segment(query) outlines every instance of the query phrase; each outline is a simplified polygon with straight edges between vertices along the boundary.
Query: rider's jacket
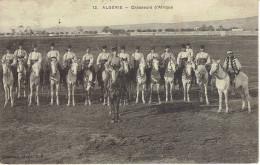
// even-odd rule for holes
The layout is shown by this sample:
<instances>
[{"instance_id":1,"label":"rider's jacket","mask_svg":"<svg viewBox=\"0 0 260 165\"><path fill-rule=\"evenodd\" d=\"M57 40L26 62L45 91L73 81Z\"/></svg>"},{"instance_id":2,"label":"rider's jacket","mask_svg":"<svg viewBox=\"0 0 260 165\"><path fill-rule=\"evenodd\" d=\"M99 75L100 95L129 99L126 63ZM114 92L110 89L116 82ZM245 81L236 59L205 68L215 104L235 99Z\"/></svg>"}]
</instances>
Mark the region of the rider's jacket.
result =
<instances>
[{"instance_id":1,"label":"rider's jacket","mask_svg":"<svg viewBox=\"0 0 260 165\"><path fill-rule=\"evenodd\" d=\"M105 64L107 69L109 67L107 66L112 66L112 68L116 68L120 69L118 68L122 69L123 65L123 61L122 60L119 56L115 55L113 55L113 56L109 58L107 62Z\"/></svg>"},{"instance_id":2,"label":"rider's jacket","mask_svg":"<svg viewBox=\"0 0 260 165\"><path fill-rule=\"evenodd\" d=\"M22 49L18 49L14 52L14 56L18 59L16 60L27 60L28 56L26 51Z\"/></svg>"},{"instance_id":3,"label":"rider's jacket","mask_svg":"<svg viewBox=\"0 0 260 165\"><path fill-rule=\"evenodd\" d=\"M144 61L144 55L142 53L136 52L132 54L132 56L134 60L139 62Z\"/></svg>"},{"instance_id":4,"label":"rider's jacket","mask_svg":"<svg viewBox=\"0 0 260 165\"><path fill-rule=\"evenodd\" d=\"M241 64L237 58L233 56L229 56L231 57L227 57L225 60L223 67L224 68L230 73L238 72L240 71L242 67Z\"/></svg>"},{"instance_id":5,"label":"rider's jacket","mask_svg":"<svg viewBox=\"0 0 260 165\"><path fill-rule=\"evenodd\" d=\"M207 55L209 54L205 52L201 52L197 54L195 60L196 65L203 65L207 64L207 65L211 64L211 59L209 55Z\"/></svg>"},{"instance_id":6,"label":"rider's jacket","mask_svg":"<svg viewBox=\"0 0 260 165\"><path fill-rule=\"evenodd\" d=\"M76 57L75 53L72 52L68 52L64 54L63 59L63 63L66 63L64 62L68 60L77 61L77 57Z\"/></svg>"},{"instance_id":7,"label":"rider's jacket","mask_svg":"<svg viewBox=\"0 0 260 165\"><path fill-rule=\"evenodd\" d=\"M59 51L56 50L52 50L47 53L47 57L49 60L56 59L58 62L60 60L60 56Z\"/></svg>"},{"instance_id":8,"label":"rider's jacket","mask_svg":"<svg viewBox=\"0 0 260 165\"><path fill-rule=\"evenodd\" d=\"M191 60L190 53L186 51L181 51L178 55L177 60L178 67L179 66L183 67L184 66L186 62Z\"/></svg>"},{"instance_id":9,"label":"rider's jacket","mask_svg":"<svg viewBox=\"0 0 260 165\"><path fill-rule=\"evenodd\" d=\"M5 54L2 58L2 63L7 62L10 64L15 65L16 64L16 60L14 55L10 53Z\"/></svg>"},{"instance_id":10,"label":"rider's jacket","mask_svg":"<svg viewBox=\"0 0 260 165\"><path fill-rule=\"evenodd\" d=\"M97 65L100 65L106 63L110 57L111 56L110 53L103 52L99 54L97 60Z\"/></svg>"},{"instance_id":11,"label":"rider's jacket","mask_svg":"<svg viewBox=\"0 0 260 165\"><path fill-rule=\"evenodd\" d=\"M36 51L37 52L31 52L29 55L27 64L30 66L36 62L40 63L40 65L42 61L42 57L41 53L40 53Z\"/></svg>"},{"instance_id":12,"label":"rider's jacket","mask_svg":"<svg viewBox=\"0 0 260 165\"><path fill-rule=\"evenodd\" d=\"M188 52L191 59L193 59L194 58L193 51L191 48L186 48L186 52Z\"/></svg>"},{"instance_id":13,"label":"rider's jacket","mask_svg":"<svg viewBox=\"0 0 260 165\"><path fill-rule=\"evenodd\" d=\"M93 65L93 61L94 59L92 54L87 54L89 53L85 54L82 58L82 64L84 64L88 65L88 67L92 66Z\"/></svg>"}]
</instances>

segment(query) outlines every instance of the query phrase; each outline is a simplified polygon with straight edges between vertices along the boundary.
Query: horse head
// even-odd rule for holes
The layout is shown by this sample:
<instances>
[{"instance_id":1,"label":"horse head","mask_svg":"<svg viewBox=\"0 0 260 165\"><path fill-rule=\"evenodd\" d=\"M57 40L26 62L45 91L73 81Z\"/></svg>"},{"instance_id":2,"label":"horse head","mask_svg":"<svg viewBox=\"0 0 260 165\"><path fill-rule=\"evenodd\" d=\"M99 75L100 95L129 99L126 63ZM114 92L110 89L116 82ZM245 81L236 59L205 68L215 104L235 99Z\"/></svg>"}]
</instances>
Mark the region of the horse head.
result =
<instances>
[{"instance_id":1,"label":"horse head","mask_svg":"<svg viewBox=\"0 0 260 165\"><path fill-rule=\"evenodd\" d=\"M217 61L212 60L212 62L213 62L211 66L210 73L211 76L217 72L220 65L220 60L215 60Z\"/></svg>"},{"instance_id":2,"label":"horse head","mask_svg":"<svg viewBox=\"0 0 260 165\"><path fill-rule=\"evenodd\" d=\"M37 62L33 64L32 67L32 73L36 76L34 77L39 77L40 71L40 64Z\"/></svg>"},{"instance_id":3,"label":"horse head","mask_svg":"<svg viewBox=\"0 0 260 165\"><path fill-rule=\"evenodd\" d=\"M139 66L140 76L143 77L145 76L145 70L146 66L144 62L140 62L142 63L139 63Z\"/></svg>"},{"instance_id":4,"label":"horse head","mask_svg":"<svg viewBox=\"0 0 260 165\"><path fill-rule=\"evenodd\" d=\"M78 69L78 63L76 62L74 62L71 64L70 71L73 75L77 75Z\"/></svg>"},{"instance_id":5,"label":"horse head","mask_svg":"<svg viewBox=\"0 0 260 165\"><path fill-rule=\"evenodd\" d=\"M25 61L23 58L22 60L18 60L18 67L17 65L18 69L18 73L19 71L20 73L24 71L25 67Z\"/></svg>"},{"instance_id":6,"label":"horse head","mask_svg":"<svg viewBox=\"0 0 260 165\"><path fill-rule=\"evenodd\" d=\"M199 65L197 69L195 70L195 74L197 78L198 81L202 81L203 77L206 77L204 76L208 73L207 72L205 65Z\"/></svg>"},{"instance_id":7,"label":"horse head","mask_svg":"<svg viewBox=\"0 0 260 165\"><path fill-rule=\"evenodd\" d=\"M186 74L190 76L193 69L194 71L195 69L195 64L193 62L189 61L190 62L186 62L186 65L184 69L186 73Z\"/></svg>"},{"instance_id":8,"label":"horse head","mask_svg":"<svg viewBox=\"0 0 260 165\"><path fill-rule=\"evenodd\" d=\"M112 84L115 84L116 83L118 79L119 71L113 69L111 73L111 80Z\"/></svg>"},{"instance_id":9,"label":"horse head","mask_svg":"<svg viewBox=\"0 0 260 165\"><path fill-rule=\"evenodd\" d=\"M10 63L6 62L4 62L3 64L2 62L3 74L3 75L7 75L11 72L11 68Z\"/></svg>"},{"instance_id":10,"label":"horse head","mask_svg":"<svg viewBox=\"0 0 260 165\"><path fill-rule=\"evenodd\" d=\"M129 66L127 61L123 61L123 68L125 73L128 73L129 71Z\"/></svg>"},{"instance_id":11,"label":"horse head","mask_svg":"<svg viewBox=\"0 0 260 165\"><path fill-rule=\"evenodd\" d=\"M51 68L51 71L53 75L56 75L57 71L57 61L56 60L52 60L50 64Z\"/></svg>"},{"instance_id":12,"label":"horse head","mask_svg":"<svg viewBox=\"0 0 260 165\"><path fill-rule=\"evenodd\" d=\"M157 71L159 71L159 60L156 58L154 58L152 62L153 68L154 69Z\"/></svg>"},{"instance_id":13,"label":"horse head","mask_svg":"<svg viewBox=\"0 0 260 165\"><path fill-rule=\"evenodd\" d=\"M177 66L174 60L172 59L168 62L167 69L168 70L171 72L176 72L177 68Z\"/></svg>"}]
</instances>

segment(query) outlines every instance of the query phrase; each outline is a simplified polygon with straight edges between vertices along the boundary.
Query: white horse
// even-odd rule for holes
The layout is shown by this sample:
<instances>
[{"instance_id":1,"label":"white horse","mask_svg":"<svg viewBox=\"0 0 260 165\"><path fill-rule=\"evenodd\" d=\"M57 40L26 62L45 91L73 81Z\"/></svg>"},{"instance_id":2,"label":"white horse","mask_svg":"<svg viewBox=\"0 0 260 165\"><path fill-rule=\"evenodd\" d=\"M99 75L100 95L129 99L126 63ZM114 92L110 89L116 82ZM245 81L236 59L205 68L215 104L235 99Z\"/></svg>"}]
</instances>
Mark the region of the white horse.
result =
<instances>
[{"instance_id":1,"label":"white horse","mask_svg":"<svg viewBox=\"0 0 260 165\"><path fill-rule=\"evenodd\" d=\"M166 102L168 101L168 97L169 95L168 91L170 90L170 100L173 101L172 94L172 93L174 86L174 77L175 79L174 75L177 69L176 61L172 59L168 62L168 63L165 73L164 78L165 82L166 96ZM170 89L168 88L170 85Z\"/></svg>"},{"instance_id":2,"label":"white horse","mask_svg":"<svg viewBox=\"0 0 260 165\"><path fill-rule=\"evenodd\" d=\"M23 80L24 88L24 97L26 97L26 89L25 85L26 77L25 60L23 59L19 59L18 57L17 73L18 71L18 98L20 98L21 88L21 84Z\"/></svg>"},{"instance_id":3,"label":"white horse","mask_svg":"<svg viewBox=\"0 0 260 165\"><path fill-rule=\"evenodd\" d=\"M3 82L5 94L5 102L4 106L5 108L9 100L10 97L11 99L11 106L12 108L14 104L13 91L13 87L14 79L10 64L8 62L4 62L3 64L2 62L3 74Z\"/></svg>"},{"instance_id":4,"label":"white horse","mask_svg":"<svg viewBox=\"0 0 260 165\"><path fill-rule=\"evenodd\" d=\"M78 65L77 61L73 61L71 65L67 75L66 77L68 92L68 101L67 106L70 106L71 96L72 94L72 105L75 106L75 102L74 95L75 89L77 78Z\"/></svg>"},{"instance_id":5,"label":"white horse","mask_svg":"<svg viewBox=\"0 0 260 165\"><path fill-rule=\"evenodd\" d=\"M219 108L218 113L220 113L222 109L222 94L223 92L225 96L226 112L227 113L229 112L228 101L228 90L230 86L230 78L228 74L220 64L220 60L214 61L213 59L213 63L211 67L210 74L211 75L213 75L213 73L216 77L216 86L218 90L219 98ZM247 100L248 104L248 113L251 113L251 106L250 101L251 99L249 94L248 85L248 78L246 74L242 72L240 72L236 77L234 81L235 85L235 89L239 92L242 98L242 109L246 108L245 107L245 100Z\"/></svg>"},{"instance_id":6,"label":"white horse","mask_svg":"<svg viewBox=\"0 0 260 165\"><path fill-rule=\"evenodd\" d=\"M145 96L146 86L146 82L147 76L146 78L145 68L146 66L144 62L143 62L139 64L139 68L138 68L136 77L137 85L136 89L137 89L136 103L140 102L139 101L139 97L140 87L141 85L142 96L142 100L144 105L145 103L145 98L144 94Z\"/></svg>"},{"instance_id":7,"label":"white horse","mask_svg":"<svg viewBox=\"0 0 260 165\"><path fill-rule=\"evenodd\" d=\"M199 92L200 102L203 102L203 99L202 94L204 89L205 94L206 104L209 105L207 90L208 88L208 71L206 69L205 65L199 65L197 69L196 68L195 73L198 86L199 84L200 90Z\"/></svg>"},{"instance_id":8,"label":"white horse","mask_svg":"<svg viewBox=\"0 0 260 165\"><path fill-rule=\"evenodd\" d=\"M93 87L93 83L92 82L93 78L93 74L91 70L88 67L84 72L83 81L83 85L85 93L85 101L84 105L86 106L87 104L91 105L91 101L90 97L91 91Z\"/></svg>"},{"instance_id":9,"label":"white horse","mask_svg":"<svg viewBox=\"0 0 260 165\"><path fill-rule=\"evenodd\" d=\"M150 95L149 104L151 104L152 99L153 85L156 85L158 99L158 103L161 104L160 93L160 83L161 77L160 79L159 64L159 60L155 58L154 58L152 62L152 66L153 64L152 68L153 68L151 72L151 76L150 89Z\"/></svg>"},{"instance_id":10,"label":"white horse","mask_svg":"<svg viewBox=\"0 0 260 165\"><path fill-rule=\"evenodd\" d=\"M37 62L35 62L32 66L31 72L30 75L30 90L29 101L29 105L27 106L30 106L32 102L33 89L34 85L36 89L35 94L35 99L37 103L37 106L39 106L39 97L38 95L40 82L40 78L39 73L40 75L41 64Z\"/></svg>"},{"instance_id":11,"label":"white horse","mask_svg":"<svg viewBox=\"0 0 260 165\"><path fill-rule=\"evenodd\" d=\"M56 103L57 105L61 104L59 102L59 94L60 78L60 73L57 66L58 64L59 63L55 60L52 60L50 64L51 70L49 79L50 79L51 96L51 101L50 105L53 105L54 95L54 86L55 84L56 96Z\"/></svg>"},{"instance_id":12,"label":"white horse","mask_svg":"<svg viewBox=\"0 0 260 165\"><path fill-rule=\"evenodd\" d=\"M192 78L192 70L195 69L195 65L194 63L190 61L191 62L187 62L186 65L183 70L182 75L182 80L184 95L184 101L186 101L190 102L189 92L190 90Z\"/></svg>"}]
</instances>

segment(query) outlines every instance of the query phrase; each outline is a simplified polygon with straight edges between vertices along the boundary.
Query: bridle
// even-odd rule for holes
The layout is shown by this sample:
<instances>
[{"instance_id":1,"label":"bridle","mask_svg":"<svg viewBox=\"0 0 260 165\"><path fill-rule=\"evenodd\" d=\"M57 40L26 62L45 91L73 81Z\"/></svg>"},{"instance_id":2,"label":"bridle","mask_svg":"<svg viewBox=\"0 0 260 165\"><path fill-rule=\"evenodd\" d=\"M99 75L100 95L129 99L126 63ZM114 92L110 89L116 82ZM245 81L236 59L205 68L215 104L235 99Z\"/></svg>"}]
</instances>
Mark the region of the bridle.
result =
<instances>
[{"instance_id":1,"label":"bridle","mask_svg":"<svg viewBox=\"0 0 260 165\"><path fill-rule=\"evenodd\" d=\"M218 64L218 66L216 70L215 70L213 74L219 79L221 80L225 79L228 74L226 73L220 64ZM226 75L222 78L220 78L217 74L218 70L219 72L219 67L221 67Z\"/></svg>"}]
</instances>

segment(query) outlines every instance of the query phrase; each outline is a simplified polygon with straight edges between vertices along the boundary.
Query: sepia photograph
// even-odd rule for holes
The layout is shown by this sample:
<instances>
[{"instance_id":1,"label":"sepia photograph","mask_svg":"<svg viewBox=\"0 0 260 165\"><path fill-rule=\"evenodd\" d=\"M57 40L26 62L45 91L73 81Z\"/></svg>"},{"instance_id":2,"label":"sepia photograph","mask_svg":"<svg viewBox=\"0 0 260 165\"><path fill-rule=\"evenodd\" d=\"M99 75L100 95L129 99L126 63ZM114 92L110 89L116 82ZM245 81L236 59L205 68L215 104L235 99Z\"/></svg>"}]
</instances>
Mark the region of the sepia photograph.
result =
<instances>
[{"instance_id":1,"label":"sepia photograph","mask_svg":"<svg viewBox=\"0 0 260 165\"><path fill-rule=\"evenodd\" d=\"M92 0L0 0L0 155L0 164L210 164L255 164L259 162L258 77L258 0Z\"/></svg>"}]
</instances>

